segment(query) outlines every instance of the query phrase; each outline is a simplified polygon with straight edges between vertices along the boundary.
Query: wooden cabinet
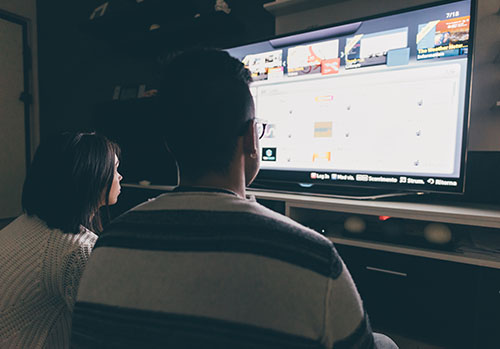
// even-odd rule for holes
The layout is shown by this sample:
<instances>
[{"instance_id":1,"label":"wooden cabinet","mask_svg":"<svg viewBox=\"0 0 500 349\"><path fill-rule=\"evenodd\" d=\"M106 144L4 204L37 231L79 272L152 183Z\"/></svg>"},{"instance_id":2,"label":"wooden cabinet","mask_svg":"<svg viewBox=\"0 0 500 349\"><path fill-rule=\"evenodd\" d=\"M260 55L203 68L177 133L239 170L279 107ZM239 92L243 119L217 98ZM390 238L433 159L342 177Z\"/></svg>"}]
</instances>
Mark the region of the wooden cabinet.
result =
<instances>
[{"instance_id":1,"label":"wooden cabinet","mask_svg":"<svg viewBox=\"0 0 500 349\"><path fill-rule=\"evenodd\" d=\"M482 268L479 272L478 295L476 305L477 309L476 316L476 325L475 329L476 339L476 348L498 348L500 345L500 269Z\"/></svg>"},{"instance_id":2,"label":"wooden cabinet","mask_svg":"<svg viewBox=\"0 0 500 349\"><path fill-rule=\"evenodd\" d=\"M480 315L476 313L477 291L479 270L473 266L399 254L337 244L337 248L345 262L359 290L374 328L383 331L394 332L440 346L454 348L473 348L475 341L475 318Z\"/></svg>"}]
</instances>

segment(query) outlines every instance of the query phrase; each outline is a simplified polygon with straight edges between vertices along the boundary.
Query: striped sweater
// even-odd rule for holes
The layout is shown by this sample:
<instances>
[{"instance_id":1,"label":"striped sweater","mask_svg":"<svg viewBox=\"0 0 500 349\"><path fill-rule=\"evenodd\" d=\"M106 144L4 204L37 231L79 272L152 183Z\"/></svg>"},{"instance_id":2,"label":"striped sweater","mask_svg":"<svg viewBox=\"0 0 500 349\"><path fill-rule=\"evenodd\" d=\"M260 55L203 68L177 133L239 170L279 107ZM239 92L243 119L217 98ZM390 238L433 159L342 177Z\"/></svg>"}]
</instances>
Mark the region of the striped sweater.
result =
<instances>
[{"instance_id":1,"label":"striped sweater","mask_svg":"<svg viewBox=\"0 0 500 349\"><path fill-rule=\"evenodd\" d=\"M259 204L252 199L242 199L228 192L199 189L168 193L141 205L121 216L101 235L81 281L73 319L72 346L76 348L153 347L193 348L374 348L371 329L360 298L350 275L331 242L319 234Z\"/></svg>"},{"instance_id":2,"label":"striped sweater","mask_svg":"<svg viewBox=\"0 0 500 349\"><path fill-rule=\"evenodd\" d=\"M36 217L22 215L0 231L0 348L68 348L71 328L71 314L76 297L79 281L91 250L97 239L95 234L85 229L79 234L63 233L59 230L48 228L44 222Z\"/></svg>"}]
</instances>

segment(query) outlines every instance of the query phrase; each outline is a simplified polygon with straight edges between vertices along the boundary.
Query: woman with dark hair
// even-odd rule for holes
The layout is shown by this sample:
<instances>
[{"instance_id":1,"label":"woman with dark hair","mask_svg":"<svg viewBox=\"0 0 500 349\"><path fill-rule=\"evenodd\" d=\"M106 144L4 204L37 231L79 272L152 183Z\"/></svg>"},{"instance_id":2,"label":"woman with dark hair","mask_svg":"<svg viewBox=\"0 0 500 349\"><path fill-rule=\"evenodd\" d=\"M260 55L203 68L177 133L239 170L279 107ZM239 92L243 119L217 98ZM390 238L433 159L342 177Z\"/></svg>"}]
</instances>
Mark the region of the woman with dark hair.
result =
<instances>
[{"instance_id":1,"label":"woman with dark hair","mask_svg":"<svg viewBox=\"0 0 500 349\"><path fill-rule=\"evenodd\" d=\"M104 137L93 133L65 133L48 139L38 147L23 187L22 202L24 213L0 232L0 348L69 348L71 316L80 278L97 237L94 232L103 230L99 211L101 207L115 204L120 193L120 182L122 177L118 172L119 147Z\"/></svg>"}]
</instances>

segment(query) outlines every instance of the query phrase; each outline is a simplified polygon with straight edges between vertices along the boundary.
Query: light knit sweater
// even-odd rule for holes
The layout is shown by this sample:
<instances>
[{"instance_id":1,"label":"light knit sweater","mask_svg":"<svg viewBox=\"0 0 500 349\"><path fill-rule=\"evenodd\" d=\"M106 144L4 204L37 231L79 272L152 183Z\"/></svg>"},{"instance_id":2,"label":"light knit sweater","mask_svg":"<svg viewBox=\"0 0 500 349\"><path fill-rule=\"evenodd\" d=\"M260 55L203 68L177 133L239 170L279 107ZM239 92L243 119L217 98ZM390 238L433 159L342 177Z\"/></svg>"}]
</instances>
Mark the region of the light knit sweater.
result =
<instances>
[{"instance_id":1,"label":"light knit sweater","mask_svg":"<svg viewBox=\"0 0 500 349\"><path fill-rule=\"evenodd\" d=\"M86 229L77 234L65 233L56 229L51 229L41 220L34 216L22 215L0 231L0 348L69 348L71 328L71 316L78 288L79 281L91 251L98 237L94 233Z\"/></svg>"}]
</instances>

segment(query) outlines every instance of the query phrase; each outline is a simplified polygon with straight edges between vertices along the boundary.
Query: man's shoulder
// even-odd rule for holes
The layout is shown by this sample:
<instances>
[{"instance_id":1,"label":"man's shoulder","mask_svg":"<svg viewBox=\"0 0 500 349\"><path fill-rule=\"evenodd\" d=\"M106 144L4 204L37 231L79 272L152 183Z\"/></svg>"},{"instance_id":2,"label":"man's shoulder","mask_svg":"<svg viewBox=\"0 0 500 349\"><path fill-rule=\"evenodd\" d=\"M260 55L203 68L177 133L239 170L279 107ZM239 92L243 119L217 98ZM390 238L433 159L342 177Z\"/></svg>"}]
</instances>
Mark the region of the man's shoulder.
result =
<instances>
[{"instance_id":1,"label":"man's shoulder","mask_svg":"<svg viewBox=\"0 0 500 349\"><path fill-rule=\"evenodd\" d=\"M327 238L279 213L274 212L254 201L229 196L199 195L166 195L150 203L141 206L128 212L112 223L99 238L96 248L104 246L161 251L210 252L243 253L277 259L313 270L323 275L336 276L342 268L339 258L332 244Z\"/></svg>"},{"instance_id":2,"label":"man's shoulder","mask_svg":"<svg viewBox=\"0 0 500 349\"><path fill-rule=\"evenodd\" d=\"M243 199L226 195L206 195L202 193L177 193L164 195L141 205L127 212L114 221L106 233L116 232L121 228L128 230L135 229L142 230L150 228L167 228L202 227L236 231L260 228L269 231L277 231L315 240L319 243L331 245L330 241L315 231L289 218L262 205L253 199Z\"/></svg>"}]
</instances>

